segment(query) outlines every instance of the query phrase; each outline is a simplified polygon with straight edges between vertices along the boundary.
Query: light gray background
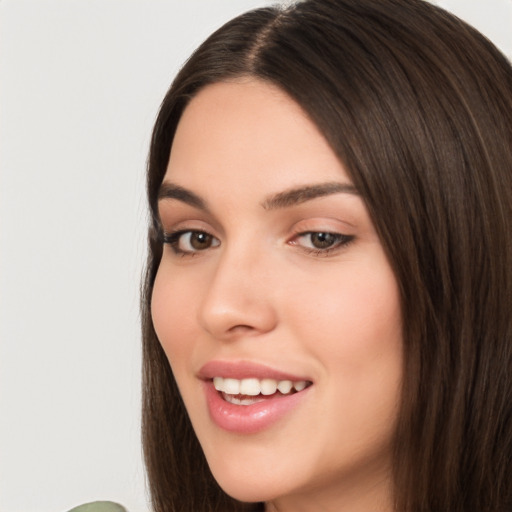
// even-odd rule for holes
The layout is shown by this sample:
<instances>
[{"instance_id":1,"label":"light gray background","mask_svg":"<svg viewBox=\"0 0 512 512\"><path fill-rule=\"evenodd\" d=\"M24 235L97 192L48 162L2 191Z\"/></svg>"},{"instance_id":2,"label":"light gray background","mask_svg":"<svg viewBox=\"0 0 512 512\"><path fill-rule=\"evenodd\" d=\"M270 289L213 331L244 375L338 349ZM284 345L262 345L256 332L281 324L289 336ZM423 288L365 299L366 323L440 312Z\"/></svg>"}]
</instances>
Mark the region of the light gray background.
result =
<instances>
[{"instance_id":1,"label":"light gray background","mask_svg":"<svg viewBox=\"0 0 512 512\"><path fill-rule=\"evenodd\" d=\"M121 502L132 512L147 511L139 438L140 368L138 290L145 249L144 170L150 132L159 103L181 63L212 30L241 11L274 2L255 0L0 0L0 512L62 512L85 501L109 499ZM487 33L508 55L512 55L512 0L441 0L437 3L452 10Z\"/></svg>"}]
</instances>

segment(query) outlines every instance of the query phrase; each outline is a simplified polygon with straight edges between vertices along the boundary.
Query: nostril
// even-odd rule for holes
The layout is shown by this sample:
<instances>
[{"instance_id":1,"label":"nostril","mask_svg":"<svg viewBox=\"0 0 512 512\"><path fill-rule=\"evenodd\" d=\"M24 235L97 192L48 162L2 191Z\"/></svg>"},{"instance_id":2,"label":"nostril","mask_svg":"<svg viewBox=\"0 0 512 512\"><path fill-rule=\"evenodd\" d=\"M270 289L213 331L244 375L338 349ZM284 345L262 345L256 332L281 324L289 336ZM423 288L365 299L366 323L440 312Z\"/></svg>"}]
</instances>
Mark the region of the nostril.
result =
<instances>
[{"instance_id":1,"label":"nostril","mask_svg":"<svg viewBox=\"0 0 512 512\"><path fill-rule=\"evenodd\" d=\"M230 328L229 329L230 332L235 333L239 333L237 332L244 333L254 330L254 327L253 327L249 325L242 324L240 325L236 325Z\"/></svg>"}]
</instances>

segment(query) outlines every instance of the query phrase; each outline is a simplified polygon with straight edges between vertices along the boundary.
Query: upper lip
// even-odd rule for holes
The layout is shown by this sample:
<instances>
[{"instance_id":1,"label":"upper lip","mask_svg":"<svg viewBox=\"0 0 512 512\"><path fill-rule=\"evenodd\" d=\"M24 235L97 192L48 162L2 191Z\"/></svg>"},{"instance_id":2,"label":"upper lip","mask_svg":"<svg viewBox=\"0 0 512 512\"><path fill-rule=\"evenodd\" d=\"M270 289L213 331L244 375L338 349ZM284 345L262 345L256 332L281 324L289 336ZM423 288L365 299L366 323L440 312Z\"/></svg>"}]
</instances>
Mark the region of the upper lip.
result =
<instances>
[{"instance_id":1,"label":"upper lip","mask_svg":"<svg viewBox=\"0 0 512 512\"><path fill-rule=\"evenodd\" d=\"M198 373L198 377L203 380L210 380L216 377L239 379L253 378L264 379L274 379L278 381L288 380L296 382L299 381L312 381L308 377L296 375L285 371L279 370L263 364L247 361L234 361L212 360L203 365Z\"/></svg>"}]
</instances>

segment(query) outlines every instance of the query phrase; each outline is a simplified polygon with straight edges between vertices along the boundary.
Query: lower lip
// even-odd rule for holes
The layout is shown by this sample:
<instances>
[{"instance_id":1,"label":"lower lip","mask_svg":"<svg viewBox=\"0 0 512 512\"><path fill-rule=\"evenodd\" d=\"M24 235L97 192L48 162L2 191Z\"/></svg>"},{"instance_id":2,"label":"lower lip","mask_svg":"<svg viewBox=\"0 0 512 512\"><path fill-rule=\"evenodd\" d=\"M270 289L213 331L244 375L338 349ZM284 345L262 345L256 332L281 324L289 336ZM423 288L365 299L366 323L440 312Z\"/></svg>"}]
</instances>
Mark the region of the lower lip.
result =
<instances>
[{"instance_id":1,"label":"lower lip","mask_svg":"<svg viewBox=\"0 0 512 512\"><path fill-rule=\"evenodd\" d=\"M309 387L299 392L288 395L277 395L266 398L262 401L251 405L238 405L230 403L224 400L221 395L214 387L212 381L204 381L204 385L210 417L215 424L221 428L227 431L244 434L250 434L259 432L269 427L297 407L300 403L307 395L310 388Z\"/></svg>"}]
</instances>

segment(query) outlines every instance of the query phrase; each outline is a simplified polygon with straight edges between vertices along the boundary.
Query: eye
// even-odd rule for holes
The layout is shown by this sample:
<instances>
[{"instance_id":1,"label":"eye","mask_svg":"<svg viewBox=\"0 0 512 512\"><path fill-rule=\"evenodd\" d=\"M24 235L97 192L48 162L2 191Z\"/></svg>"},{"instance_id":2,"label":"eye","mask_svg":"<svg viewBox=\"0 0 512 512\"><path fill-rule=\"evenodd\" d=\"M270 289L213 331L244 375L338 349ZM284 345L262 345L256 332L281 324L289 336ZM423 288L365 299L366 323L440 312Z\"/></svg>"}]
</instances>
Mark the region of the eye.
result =
<instances>
[{"instance_id":1,"label":"eye","mask_svg":"<svg viewBox=\"0 0 512 512\"><path fill-rule=\"evenodd\" d=\"M315 254L327 253L337 249L339 249L349 244L355 237L351 235L345 235L340 233L324 232L306 232L298 234L291 243L295 245L299 245L307 251L317 253Z\"/></svg>"},{"instance_id":2,"label":"eye","mask_svg":"<svg viewBox=\"0 0 512 512\"><path fill-rule=\"evenodd\" d=\"M183 230L163 236L163 243L169 244L175 253L183 255L192 254L206 250L220 245L220 241L212 235L203 231Z\"/></svg>"}]
</instances>

